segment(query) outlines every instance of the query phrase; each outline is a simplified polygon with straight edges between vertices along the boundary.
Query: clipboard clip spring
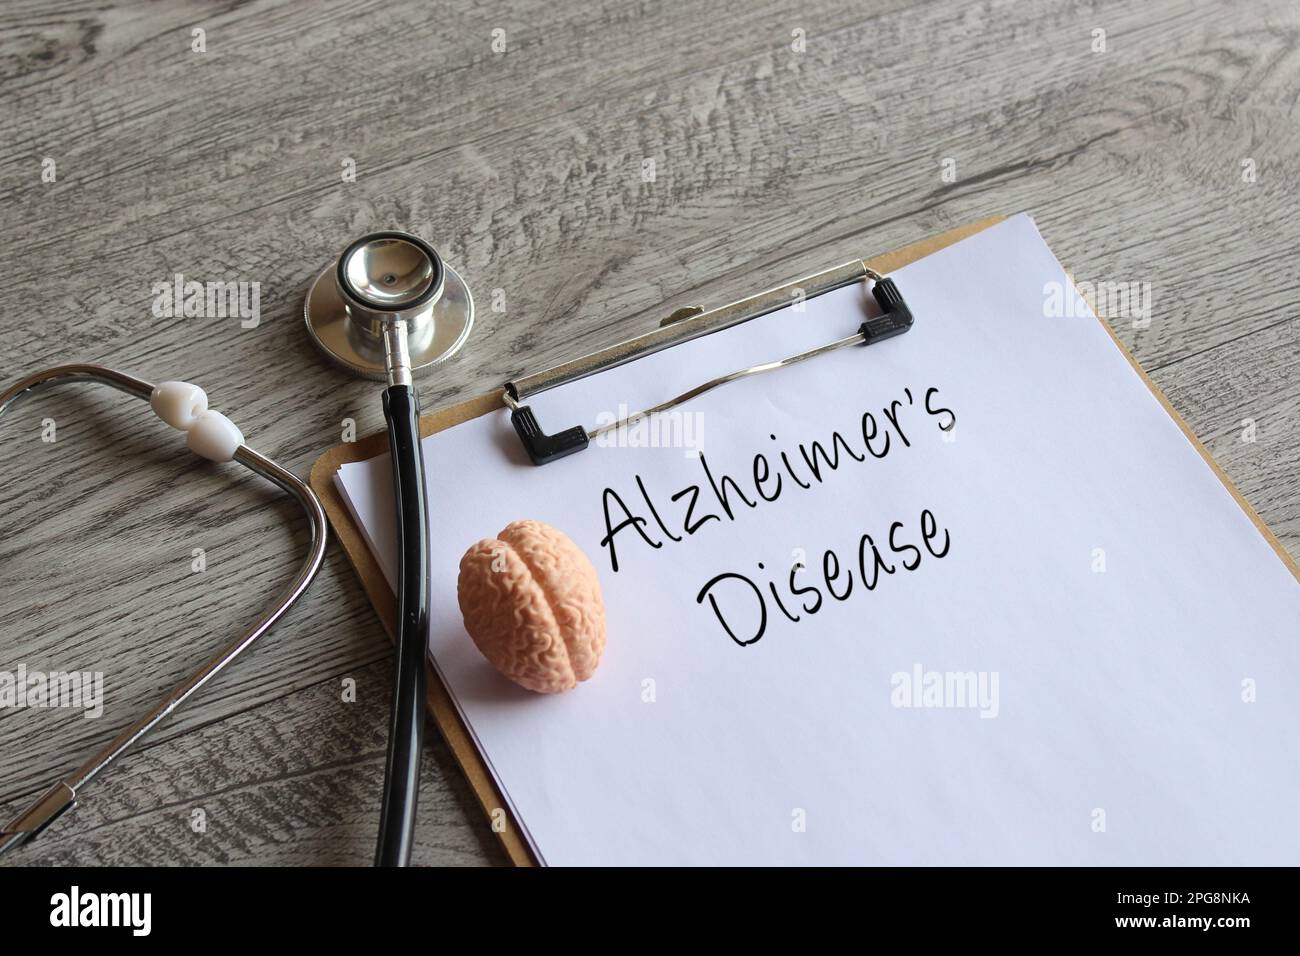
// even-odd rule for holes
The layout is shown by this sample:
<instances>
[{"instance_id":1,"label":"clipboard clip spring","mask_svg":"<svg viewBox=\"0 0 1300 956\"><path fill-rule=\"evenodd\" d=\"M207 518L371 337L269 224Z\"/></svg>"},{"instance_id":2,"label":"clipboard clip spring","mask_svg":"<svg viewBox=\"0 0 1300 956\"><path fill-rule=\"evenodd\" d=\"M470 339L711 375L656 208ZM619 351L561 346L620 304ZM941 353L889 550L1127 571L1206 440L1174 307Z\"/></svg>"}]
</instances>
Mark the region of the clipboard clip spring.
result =
<instances>
[{"instance_id":1,"label":"clipboard clip spring","mask_svg":"<svg viewBox=\"0 0 1300 956\"><path fill-rule=\"evenodd\" d=\"M912 327L915 318L893 279L881 276L859 259L707 312L694 307L676 310L657 330L606 350L503 385L502 402L510 409L512 424L533 465L542 465L582 450L602 434L631 426L640 420L675 407L729 382L796 364L843 347L872 344L904 333ZM763 363L719 376L659 404L589 431L579 424L554 434L546 434L532 409L522 401L524 397L603 371L677 344L767 314L796 300L809 298L855 282L873 280L872 293L882 313L863 322L855 334L775 361Z\"/></svg>"}]
</instances>

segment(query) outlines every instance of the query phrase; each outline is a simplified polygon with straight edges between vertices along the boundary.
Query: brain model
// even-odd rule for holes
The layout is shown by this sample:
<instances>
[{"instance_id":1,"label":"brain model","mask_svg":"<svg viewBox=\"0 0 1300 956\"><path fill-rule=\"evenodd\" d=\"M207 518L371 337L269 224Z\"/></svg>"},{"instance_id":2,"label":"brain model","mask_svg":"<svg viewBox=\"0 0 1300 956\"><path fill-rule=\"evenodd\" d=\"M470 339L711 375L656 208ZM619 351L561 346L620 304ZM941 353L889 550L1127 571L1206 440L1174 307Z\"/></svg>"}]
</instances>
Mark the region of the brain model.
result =
<instances>
[{"instance_id":1,"label":"brain model","mask_svg":"<svg viewBox=\"0 0 1300 956\"><path fill-rule=\"evenodd\" d=\"M487 660L509 679L530 690L542 693L560 693L591 677L599 663L606 641L605 615L597 573L587 556L573 541L557 529L533 520L511 522L495 539L485 539L472 546L461 559L458 583L458 601L467 631Z\"/></svg>"}]
</instances>

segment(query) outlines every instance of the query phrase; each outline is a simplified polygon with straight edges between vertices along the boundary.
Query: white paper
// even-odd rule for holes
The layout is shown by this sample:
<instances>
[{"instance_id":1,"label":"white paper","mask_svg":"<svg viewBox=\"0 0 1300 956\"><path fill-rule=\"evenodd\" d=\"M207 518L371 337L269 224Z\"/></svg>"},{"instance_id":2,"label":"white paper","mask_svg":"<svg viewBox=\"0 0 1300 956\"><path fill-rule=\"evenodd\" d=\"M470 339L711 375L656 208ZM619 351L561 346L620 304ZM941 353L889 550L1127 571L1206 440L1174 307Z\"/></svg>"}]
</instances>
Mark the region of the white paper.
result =
<instances>
[{"instance_id":1,"label":"white paper","mask_svg":"<svg viewBox=\"0 0 1300 956\"><path fill-rule=\"evenodd\" d=\"M1030 219L1020 216L893 273L917 320L907 335L723 386L688 405L711 472L732 475L753 499L753 456L764 452L776 474L784 450L807 481L798 447L840 432L862 454L861 415L903 400L896 416L909 442L861 463L847 459L807 491L785 478L781 495L653 550L628 531L615 535L620 570L611 571L601 490L612 487L662 541L634 480L640 475L672 531L683 534L670 494L704 479L700 461L681 448L595 447L541 468L526 463L504 410L425 438L435 588L429 651L536 852L547 864L1295 864L1300 862L1300 648L1300 585L1153 396L1092 315L1046 316L1051 282L1071 286ZM473 543L524 517L558 526L589 554L601 575L610 639L596 676L567 695L544 697L518 689L488 666L465 633L454 594L459 557ZM529 399L549 432L654 404L712 377L851 334L862 322L866 291L853 286ZM721 571L785 578L800 553L807 565L795 582L820 586L826 548L855 573L852 593L791 624L769 598L765 635L743 647L727 636L699 591ZM885 548L894 520L914 544L923 509L950 535L948 552L863 590L855 562L862 532ZM395 560L388 458L343 467L338 482L392 582ZM987 693L975 706L905 706L901 676L973 673ZM929 388L957 417L951 440L920 406ZM698 507L719 510L705 480Z\"/></svg>"}]
</instances>

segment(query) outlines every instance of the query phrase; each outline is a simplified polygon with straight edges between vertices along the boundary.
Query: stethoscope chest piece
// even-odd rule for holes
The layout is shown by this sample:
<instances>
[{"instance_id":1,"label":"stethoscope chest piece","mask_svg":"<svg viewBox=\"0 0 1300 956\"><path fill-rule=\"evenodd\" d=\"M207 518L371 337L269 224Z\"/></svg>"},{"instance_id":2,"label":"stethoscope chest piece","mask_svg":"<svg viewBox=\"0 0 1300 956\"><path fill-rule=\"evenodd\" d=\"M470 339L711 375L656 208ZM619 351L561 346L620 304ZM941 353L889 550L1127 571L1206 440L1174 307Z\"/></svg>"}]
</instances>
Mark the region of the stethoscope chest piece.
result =
<instances>
[{"instance_id":1,"label":"stethoscope chest piece","mask_svg":"<svg viewBox=\"0 0 1300 956\"><path fill-rule=\"evenodd\" d=\"M406 343L413 372L436 365L455 354L465 342L472 327L474 308L471 294L463 278L443 260L429 244L415 236L398 232L378 232L359 238L313 280L304 303L304 318L310 336L329 357L354 374L382 381L386 376L384 325L401 320L406 326Z\"/></svg>"}]
</instances>

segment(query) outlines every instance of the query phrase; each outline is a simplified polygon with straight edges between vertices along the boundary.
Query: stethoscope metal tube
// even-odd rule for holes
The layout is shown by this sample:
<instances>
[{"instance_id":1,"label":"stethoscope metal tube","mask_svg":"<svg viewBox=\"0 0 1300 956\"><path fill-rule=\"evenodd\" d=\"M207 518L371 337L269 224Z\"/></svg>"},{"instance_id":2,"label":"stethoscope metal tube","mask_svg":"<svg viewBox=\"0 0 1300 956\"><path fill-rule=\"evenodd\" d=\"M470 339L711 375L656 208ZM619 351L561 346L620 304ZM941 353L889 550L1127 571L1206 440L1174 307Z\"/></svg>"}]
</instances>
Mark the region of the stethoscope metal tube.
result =
<instances>
[{"instance_id":1,"label":"stethoscope metal tube","mask_svg":"<svg viewBox=\"0 0 1300 956\"><path fill-rule=\"evenodd\" d=\"M428 520L423 456L419 439L419 406L412 373L445 360L463 345L473 320L473 301L463 281L425 241L406 233L382 232L362 237L347 247L333 266L322 271L309 290L304 309L308 330L319 346L335 361L357 374L387 379L383 402L392 461L399 553L398 630L388 751L375 862L380 866L404 866L409 862L416 819L419 773L425 715L427 629L430 598Z\"/></svg>"},{"instance_id":2,"label":"stethoscope metal tube","mask_svg":"<svg viewBox=\"0 0 1300 956\"><path fill-rule=\"evenodd\" d=\"M60 780L0 832L0 854L36 836L62 814L75 806L78 791L269 630L302 594L323 562L328 528L323 510L313 491L291 473L241 442L229 457L275 484L298 500L308 518L312 535L306 556L293 579L260 620L219 651L157 704L69 775ZM113 369L93 364L73 364L55 367L24 378L0 394L0 415L22 395L49 385L72 380L96 381L149 402L154 392L154 385Z\"/></svg>"}]
</instances>

